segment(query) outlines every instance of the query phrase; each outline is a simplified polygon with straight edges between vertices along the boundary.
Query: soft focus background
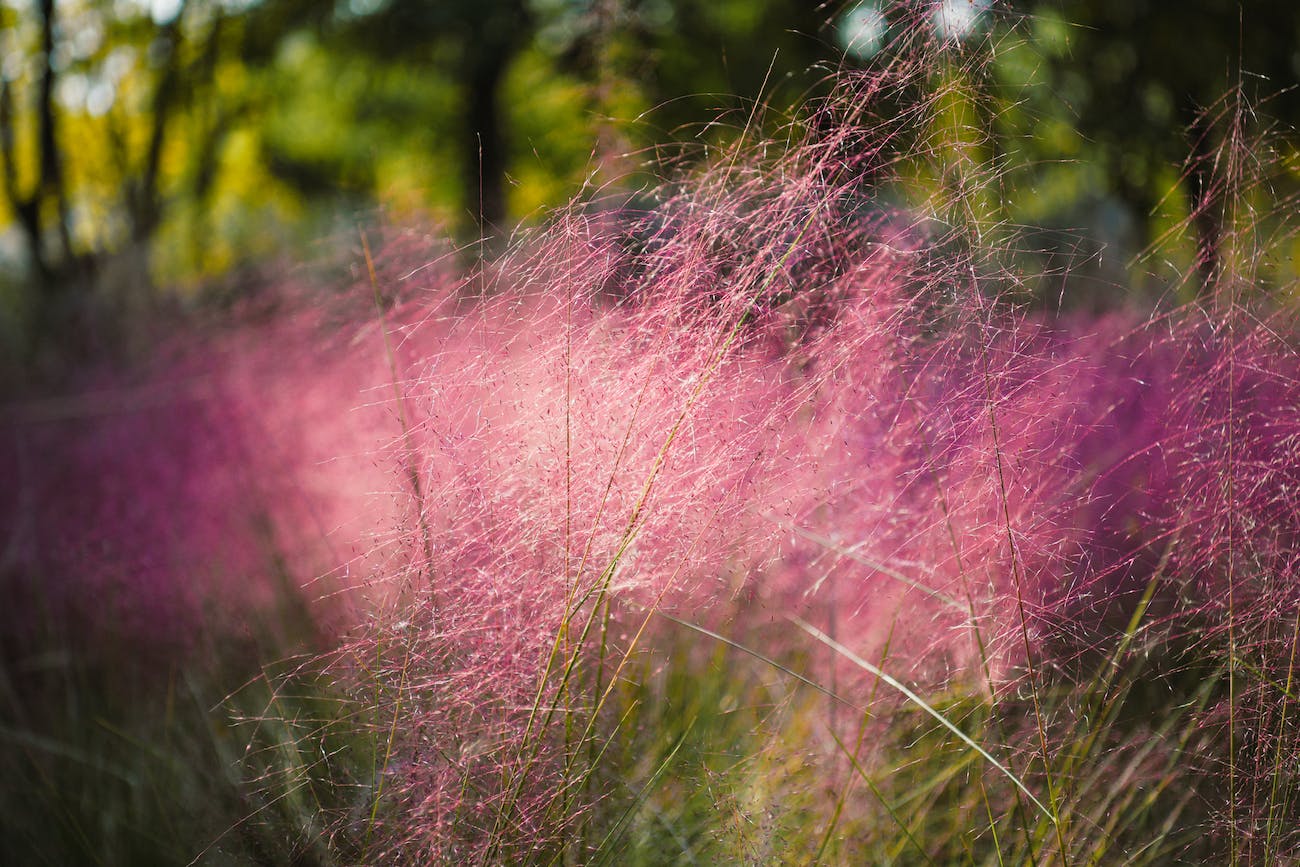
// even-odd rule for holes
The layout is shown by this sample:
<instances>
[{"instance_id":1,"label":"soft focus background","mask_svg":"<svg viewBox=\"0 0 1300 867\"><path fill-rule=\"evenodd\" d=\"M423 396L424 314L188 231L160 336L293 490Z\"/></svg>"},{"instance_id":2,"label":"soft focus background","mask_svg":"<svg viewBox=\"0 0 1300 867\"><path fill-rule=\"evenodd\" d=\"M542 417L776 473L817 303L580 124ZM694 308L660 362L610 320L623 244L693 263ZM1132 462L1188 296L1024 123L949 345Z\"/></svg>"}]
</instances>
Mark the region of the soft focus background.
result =
<instances>
[{"instance_id":1,"label":"soft focus background","mask_svg":"<svg viewBox=\"0 0 1300 867\"><path fill-rule=\"evenodd\" d=\"M838 66L884 63L907 23L892 4L753 0L111 0L2 0L0 21L0 340L10 361L61 350L158 307L248 292L255 272L272 259L321 260L337 238L355 240L357 223L381 219L436 226L467 243L484 232L498 247L519 223L535 223L572 197L614 192L625 202L638 190L637 172L651 157L696 160L741 129L759 100L769 132L792 120L789 110L826 90L825 77ZM1232 169L1214 156L1227 136L1270 134L1273 151L1251 153L1274 201L1288 202L1300 169L1294 135L1300 97L1300 10L1291 2L1076 0L942 0L929 11L935 33L983 57L979 64L950 64L945 129L930 132L955 160L983 167L983 189L961 191L988 224L1011 230L1010 245L1036 257L1033 273L1071 273L1073 302L1103 303L1117 292L1156 297L1187 288L1200 245L1213 250L1221 219L1198 215L1195 234L1173 232ZM919 164L899 204L922 204L953 181ZM1295 272L1290 257L1265 264L1264 277L1280 286ZM1047 279L1036 289L1050 299L1064 290ZM1239 101L1250 130L1231 129Z\"/></svg>"}]
</instances>

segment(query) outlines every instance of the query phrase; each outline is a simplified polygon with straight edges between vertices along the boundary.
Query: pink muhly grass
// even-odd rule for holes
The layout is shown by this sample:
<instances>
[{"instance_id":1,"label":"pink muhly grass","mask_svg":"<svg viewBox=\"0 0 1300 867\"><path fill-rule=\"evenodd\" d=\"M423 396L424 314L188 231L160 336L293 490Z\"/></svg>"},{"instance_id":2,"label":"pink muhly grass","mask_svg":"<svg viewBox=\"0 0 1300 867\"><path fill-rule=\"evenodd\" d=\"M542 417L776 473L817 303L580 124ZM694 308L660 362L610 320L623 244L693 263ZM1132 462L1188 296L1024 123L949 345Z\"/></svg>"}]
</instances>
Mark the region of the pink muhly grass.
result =
<instances>
[{"instance_id":1,"label":"pink muhly grass","mask_svg":"<svg viewBox=\"0 0 1300 867\"><path fill-rule=\"evenodd\" d=\"M515 857L589 845L581 814L604 797L588 786L605 737L608 689L646 638L641 625L653 610L737 632L798 613L870 658L891 635L891 656L922 682L970 681L998 700L1022 686L1026 664L1057 680L1089 653L1108 653L1139 606L1153 617L1143 645L1215 649L1228 628L1274 677L1290 681L1294 570L1297 395L1294 349L1276 328L1234 310L1209 321L1193 308L1148 317L1050 318L989 298L969 264L932 255L937 240L899 214L854 214L855 175L823 141L760 171L726 161L645 216L570 215L495 266L486 293L468 308L452 293L416 300L397 332L425 350L403 384L430 545L407 544L419 573L383 631L358 644L358 661L384 648L380 680L404 698L388 705L392 809L376 811L369 831L389 855ZM1013 759L1035 781L1066 747L1058 708ZM1249 760L1257 800L1278 756L1260 749ZM1062 811L1081 796L1070 777L1057 780L1050 810ZM788 625L761 633L784 642L765 655L788 654L798 633ZM822 682L856 690L844 664L833 661ZM1235 611L1225 610L1225 583L1235 571Z\"/></svg>"},{"instance_id":2,"label":"pink muhly grass","mask_svg":"<svg viewBox=\"0 0 1300 867\"><path fill-rule=\"evenodd\" d=\"M1056 316L1016 306L1000 288L1015 284L971 226L920 219L880 199L906 155L944 159L924 130L936 98L882 121L871 114L925 75L924 61L842 81L840 95L767 157L743 146L660 193L653 208L576 207L474 274L457 276L409 233L357 251L356 300L305 313L295 305L221 336L194 361L204 392L86 432L43 434L66 457L33 512L93 548L103 527L122 544L153 552L165 531L185 556L158 574L129 565L127 605L152 620L177 618L146 607L185 587L188 562L232 561L222 591L238 601L257 595L256 532L270 533L297 581L347 589L353 620L327 668L346 688L351 727L370 759L349 808L323 817L361 862L579 860L600 849L601 810L625 797L599 771L622 735L622 695L642 654L687 624L749 648L861 709L893 708L864 659L922 693L971 693L986 710L989 753L1020 788L982 796L985 810L1023 817L1024 852L1062 859L1108 838L1092 815L1086 761L1107 748L1132 759L1127 772L1163 792L1162 760L1183 761L1200 805L1195 821L1271 853L1293 850L1296 737L1294 686L1300 517L1300 375L1293 325L1232 298L1205 308ZM1087 718L1118 719L1111 689L1126 664L1180 697L1194 722L1175 731L1140 718L1097 732ZM839 752L809 737L808 755L872 766L885 750L848 749L832 713L826 716ZM1195 708L1183 680L1227 668L1249 688L1209 691ZM68 506L64 491L93 474L96 481Z\"/></svg>"},{"instance_id":3,"label":"pink muhly grass","mask_svg":"<svg viewBox=\"0 0 1300 867\"><path fill-rule=\"evenodd\" d=\"M238 416L214 396L213 380L189 370L176 370L170 375L127 386L101 377L91 389L16 407L5 437L8 488L6 493L9 569L31 580L33 592L60 617L71 616L86 634L102 632L116 638L161 647L185 645L198 622L215 607L255 607L274 586L274 578L240 586L240 573L266 565L270 545L256 514L255 477L243 451L247 445Z\"/></svg>"},{"instance_id":4,"label":"pink muhly grass","mask_svg":"<svg viewBox=\"0 0 1300 867\"><path fill-rule=\"evenodd\" d=\"M268 518L283 543L315 554L300 579L328 572L369 599L333 668L344 675L374 754L373 781L335 830L356 840L363 859L523 859L599 845L587 823L610 794L595 770L617 727L615 690L640 651L663 635L655 611L762 644L766 658L799 653L795 615L868 660L888 649L892 671L916 684L970 688L1000 705L1027 685L1089 677L1090 658L1109 655L1136 610L1146 612L1141 641L1180 668L1195 651L1217 658L1225 631L1271 680L1291 683L1295 589L1296 361L1284 323L1197 310L1057 317L1017 309L996 293L1005 275L977 264L959 232L871 204L896 126L872 133L850 116L768 162L730 156L664 194L652 210L576 209L481 271L456 280L442 261L419 266L420 238L399 236L377 247L355 282L366 303L339 317L287 314L226 338L219 363L223 407L238 416L251 465L280 477L299 499L269 496ZM1003 755L1059 814L1080 798L1070 771L1044 788L1041 773L1074 747L1060 708L1029 714L1031 735L1006 730ZM1274 738L1240 759L1260 805L1294 748L1284 719ZM834 653L809 656L805 673L840 694L860 697L871 683ZM856 82L865 117L881 79ZM1208 750L1206 773L1226 754ZM1223 590L1234 574L1231 612Z\"/></svg>"}]
</instances>

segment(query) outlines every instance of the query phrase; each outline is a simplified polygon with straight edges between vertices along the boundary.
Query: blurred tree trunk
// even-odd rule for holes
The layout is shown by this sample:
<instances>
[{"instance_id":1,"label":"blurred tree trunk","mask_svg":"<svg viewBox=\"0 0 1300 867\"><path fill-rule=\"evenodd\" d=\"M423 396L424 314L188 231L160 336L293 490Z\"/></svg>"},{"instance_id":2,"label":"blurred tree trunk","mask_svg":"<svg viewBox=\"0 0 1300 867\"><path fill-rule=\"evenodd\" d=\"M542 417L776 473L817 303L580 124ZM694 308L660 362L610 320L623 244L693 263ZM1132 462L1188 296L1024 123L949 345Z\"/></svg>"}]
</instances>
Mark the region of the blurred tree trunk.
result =
<instances>
[{"instance_id":1,"label":"blurred tree trunk","mask_svg":"<svg viewBox=\"0 0 1300 867\"><path fill-rule=\"evenodd\" d=\"M470 49L474 56L465 79L465 89L467 130L465 162L465 201L475 217L478 231L485 236L503 225L506 216L505 183L507 159L500 89L510 54L507 45L500 43L493 45L490 41L479 50Z\"/></svg>"},{"instance_id":2,"label":"blurred tree trunk","mask_svg":"<svg viewBox=\"0 0 1300 867\"><path fill-rule=\"evenodd\" d=\"M33 277L45 293L53 292L60 280L64 267L71 264L72 252L61 156L58 140L54 95L57 75L54 64L56 12L54 0L37 0L36 7L40 31L40 72L33 108L37 129L37 177L31 190L20 190L16 152L16 124L12 89L8 79L0 80L0 159L3 163L4 192L17 218L27 247ZM62 248L62 259L52 254L47 225L51 212L55 223L55 233Z\"/></svg>"},{"instance_id":3,"label":"blurred tree trunk","mask_svg":"<svg viewBox=\"0 0 1300 867\"><path fill-rule=\"evenodd\" d=\"M192 260L202 268L207 257L204 247L212 230L212 193L217 179L221 150L232 127L245 113L242 107L231 107L225 104L215 83L223 36L227 26L226 18L219 6L215 13L201 53L195 78L206 95L196 95L195 104L201 107L200 124L201 130L191 166L191 181L189 193L195 206L195 218L192 224L189 238Z\"/></svg>"},{"instance_id":4,"label":"blurred tree trunk","mask_svg":"<svg viewBox=\"0 0 1300 867\"><path fill-rule=\"evenodd\" d=\"M508 149L501 89L509 66L531 37L534 24L525 0L470 0L458 12L462 25L460 50L464 65L461 80L465 102L464 113L464 178L465 202L475 219L476 228L482 237L504 227L506 216L506 171L508 164Z\"/></svg>"},{"instance_id":5,"label":"blurred tree trunk","mask_svg":"<svg viewBox=\"0 0 1300 867\"><path fill-rule=\"evenodd\" d=\"M39 197L34 194L25 194L19 190L16 162L16 139L12 90L8 80L0 78L0 156L3 162L3 177L5 194L10 206L14 212L25 242L34 278L43 285L49 278L49 270L44 253L43 231L41 226Z\"/></svg>"},{"instance_id":6,"label":"blurred tree trunk","mask_svg":"<svg viewBox=\"0 0 1300 867\"><path fill-rule=\"evenodd\" d=\"M1225 196L1233 194L1226 187L1219 165L1221 160L1232 156L1220 153L1215 143L1213 122L1204 112L1189 105L1184 112L1189 137L1188 178L1191 214L1197 243L1196 266L1200 279L1198 285L1199 294L1203 296L1212 293L1218 281L1222 257L1223 225L1222 212Z\"/></svg>"},{"instance_id":7,"label":"blurred tree trunk","mask_svg":"<svg viewBox=\"0 0 1300 867\"><path fill-rule=\"evenodd\" d=\"M187 0L182 0L176 13L156 34L150 50L157 53L160 68L150 107L148 140L138 168L125 182L123 193L130 235L127 245L118 255L120 260L115 281L119 285L102 288L118 296L115 300L127 317L144 314L153 302L154 289L152 280L150 246L161 222L164 206L160 189L160 168L172 116L180 95L182 73L181 62L181 26L188 4Z\"/></svg>"},{"instance_id":8,"label":"blurred tree trunk","mask_svg":"<svg viewBox=\"0 0 1300 867\"><path fill-rule=\"evenodd\" d=\"M70 236L61 154L57 138L56 115L54 109L54 92L56 81L54 54L55 0L39 0L42 34L42 72L37 104L39 131L40 175L39 188L55 208L56 225L64 255L70 259L73 251Z\"/></svg>"}]
</instances>

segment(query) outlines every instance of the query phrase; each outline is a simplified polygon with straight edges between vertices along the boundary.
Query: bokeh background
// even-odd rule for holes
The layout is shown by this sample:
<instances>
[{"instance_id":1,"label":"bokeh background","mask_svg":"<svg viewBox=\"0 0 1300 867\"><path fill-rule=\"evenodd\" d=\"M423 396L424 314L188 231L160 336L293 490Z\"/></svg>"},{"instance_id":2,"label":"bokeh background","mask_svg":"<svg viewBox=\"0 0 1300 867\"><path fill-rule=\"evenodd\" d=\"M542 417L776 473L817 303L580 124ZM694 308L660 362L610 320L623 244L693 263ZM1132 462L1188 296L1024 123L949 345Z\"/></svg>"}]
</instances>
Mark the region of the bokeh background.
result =
<instances>
[{"instance_id":1,"label":"bokeh background","mask_svg":"<svg viewBox=\"0 0 1300 867\"><path fill-rule=\"evenodd\" d=\"M828 90L828 77L839 67L880 64L920 28L967 58L932 70L948 77L934 141L954 159L985 168L981 190L963 192L1019 251L1035 259L1028 274L1070 274L1072 300L1103 304L1115 295L1195 295L1197 247L1212 251L1222 219L1195 205L1246 173L1262 189L1251 224L1279 235L1300 169L1294 128L1300 111L1300 6L1281 0L1014 0L944 0L934 4L747 0L2 0L0 17L0 340L10 361L77 340L69 321L130 321L161 305L190 305L247 291L270 261L312 261L361 223L378 219L420 226L472 246L482 233L499 248L521 224L537 223L570 199L618 192L627 200L670 159L688 165L743 129L757 102L763 132L808 121L807 105ZM944 172L919 164L890 206L919 207L945 184ZM1265 282L1285 287L1294 273L1291 254L1261 265ZM1237 166L1219 156L1232 135L1248 143ZM1065 288L1048 280L1037 291L1063 300Z\"/></svg>"}]
</instances>

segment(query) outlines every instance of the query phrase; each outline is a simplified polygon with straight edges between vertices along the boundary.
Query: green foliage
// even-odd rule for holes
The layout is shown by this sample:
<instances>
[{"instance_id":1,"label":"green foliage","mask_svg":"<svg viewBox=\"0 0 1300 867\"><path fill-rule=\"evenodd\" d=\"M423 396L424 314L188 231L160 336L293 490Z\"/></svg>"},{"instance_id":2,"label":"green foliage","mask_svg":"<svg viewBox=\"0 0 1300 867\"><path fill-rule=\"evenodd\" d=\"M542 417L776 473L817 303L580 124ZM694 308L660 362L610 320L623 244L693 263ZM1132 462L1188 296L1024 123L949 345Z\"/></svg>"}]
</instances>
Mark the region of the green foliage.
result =
<instances>
[{"instance_id":1,"label":"green foliage","mask_svg":"<svg viewBox=\"0 0 1300 867\"><path fill-rule=\"evenodd\" d=\"M817 11L806 4L639 0L422 4L187 0L174 17L152 16L148 4L61 0L51 5L58 63L46 69L39 48L41 19L15 0L0 6L8 110L3 158L14 184L0 199L0 221L14 224L29 192L38 214L6 249L16 273L32 265L33 249L49 259L43 281L97 284L112 306L134 316L141 280L184 292L238 265L320 237L373 205L465 229L481 209L504 225L541 218L588 183L597 188L636 170L636 151L669 140L720 143L745 125L757 98L769 125L783 123L785 108L820 92L821 69L841 62L835 29L852 3ZM952 68L929 153L943 165L919 173L903 200L923 207L958 200L985 229L1023 233L1031 273L1072 272L1163 294L1231 227L1200 207L1220 184L1203 158L1229 135L1231 107L1221 101L1239 80L1249 115L1293 117L1295 97L1286 90L1295 17L1289 7L1236 12L1235 4L1201 3L1173 29L1161 25L1168 8L1060 2L1017 3L968 37L989 62ZM60 170L52 186L40 136L40 82L52 74L54 134ZM11 291L5 319L20 344L37 307ZM1296 161L1283 146L1263 173L1268 183L1294 185ZM1295 269L1282 258L1263 269L1271 286L1287 286ZM1169 228L1196 219L1201 246ZM870 2L899 30L901 6Z\"/></svg>"},{"instance_id":2,"label":"green foliage","mask_svg":"<svg viewBox=\"0 0 1300 867\"><path fill-rule=\"evenodd\" d=\"M710 651L695 632L677 636L644 663L619 693L624 717L618 748L599 773L605 795L592 828L608 831L598 855L606 863L816 863L981 864L1061 863L1053 823L1062 827L1066 864L1222 863L1228 859L1226 833L1213 832L1207 805L1219 797L1227 743L1205 722L1227 695L1227 660L1203 647L1194 651L1170 636L1158 637L1139 612L1131 628L1086 666L1052 667L1036 692L1052 746L1046 769L1035 745L1034 710L1027 697L959 681L922 689L926 703L946 721L939 725L931 713L877 683L865 709L839 705L755 656L718 644ZM1279 785L1256 806L1265 816L1254 852L1274 851L1291 833L1284 818L1295 796L1295 777L1261 754L1262 767ZM1060 795L1053 822L1016 788L1022 783L1045 799L1049 772ZM1259 703L1289 706L1284 686L1256 681L1237 688L1257 692ZM1012 781L963 741L967 736L1015 771ZM811 672L813 656L800 653L782 660L793 671ZM1294 723L1278 712L1270 718L1276 737ZM886 652L879 667L898 669Z\"/></svg>"},{"instance_id":3,"label":"green foliage","mask_svg":"<svg viewBox=\"0 0 1300 867\"><path fill-rule=\"evenodd\" d=\"M187 648L149 646L150 639L100 623L89 629L44 604L39 590L12 577L6 585L32 605L28 628L7 636L0 659L0 773L4 778L0 823L6 857L22 864L152 864L335 863L347 850L345 840L324 841L322 820L354 807L369 781L367 741L353 718L340 727L342 697L316 664L283 662L263 670L259 661L311 648L317 637L299 592L285 589L277 605L261 612L245 611L252 623L212 625Z\"/></svg>"}]
</instances>

